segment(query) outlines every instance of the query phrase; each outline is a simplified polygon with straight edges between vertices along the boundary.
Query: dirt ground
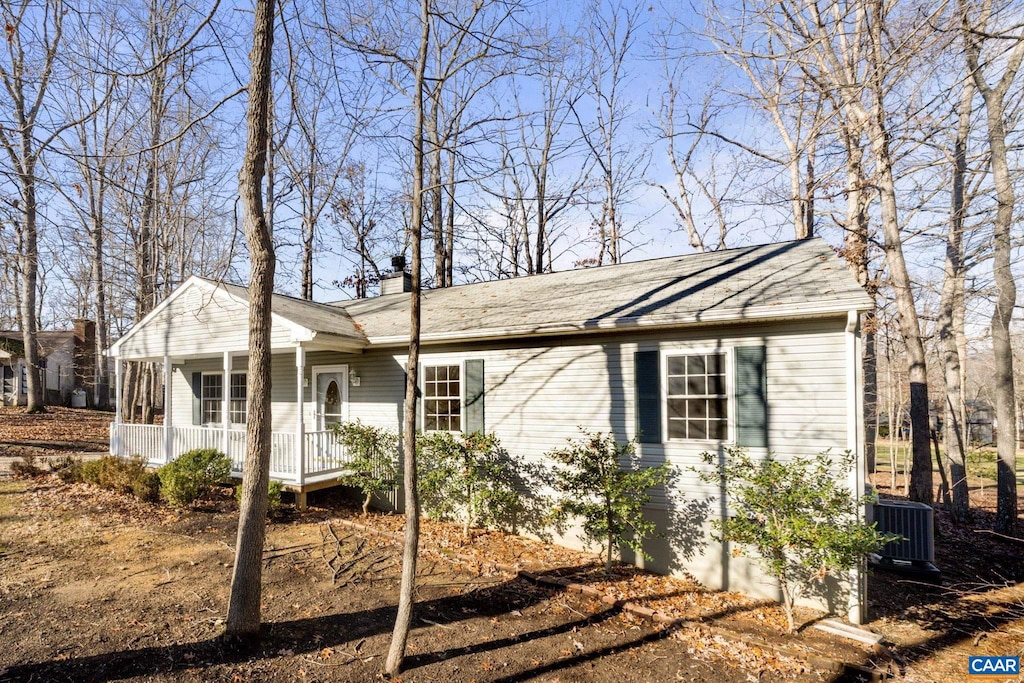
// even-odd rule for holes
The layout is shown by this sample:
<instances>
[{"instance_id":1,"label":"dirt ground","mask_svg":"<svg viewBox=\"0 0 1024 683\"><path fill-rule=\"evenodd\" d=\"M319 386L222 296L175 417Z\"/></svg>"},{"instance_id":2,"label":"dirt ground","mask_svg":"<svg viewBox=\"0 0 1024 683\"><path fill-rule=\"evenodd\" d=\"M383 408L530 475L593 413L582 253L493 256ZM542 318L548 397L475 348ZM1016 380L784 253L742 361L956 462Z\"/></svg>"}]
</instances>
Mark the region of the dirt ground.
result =
<instances>
[{"instance_id":1,"label":"dirt ground","mask_svg":"<svg viewBox=\"0 0 1024 683\"><path fill-rule=\"evenodd\" d=\"M332 520L327 509L292 514L269 524L264 576L265 638L249 648L230 647L220 639L228 594L236 516L229 492L195 510L180 514L83 485L67 486L49 480L0 482L0 643L0 681L366 681L379 679L390 638L399 572L399 551L393 544L357 535ZM416 619L404 681L700 681L829 680L803 662L760 652L686 628L660 628L594 599L494 572L478 571L436 553L425 552L419 572Z\"/></svg>"},{"instance_id":2,"label":"dirt ground","mask_svg":"<svg viewBox=\"0 0 1024 683\"><path fill-rule=\"evenodd\" d=\"M871 570L868 588L872 630L884 635L898 661L897 671L901 671L907 681L923 682L965 680L968 656L999 655L1024 655L1024 537L1006 538L991 533L996 505L994 483L971 478L973 521L969 526L956 525L939 505L935 512L935 542L936 564L942 571L940 580L935 582L881 570ZM875 481L881 496L902 497L902 475L895 492L889 491L889 476L888 472L876 476ZM1023 513L1018 521L1018 535L1024 535L1024 517ZM1018 490L1019 499L1024 503L1024 490Z\"/></svg>"}]
</instances>

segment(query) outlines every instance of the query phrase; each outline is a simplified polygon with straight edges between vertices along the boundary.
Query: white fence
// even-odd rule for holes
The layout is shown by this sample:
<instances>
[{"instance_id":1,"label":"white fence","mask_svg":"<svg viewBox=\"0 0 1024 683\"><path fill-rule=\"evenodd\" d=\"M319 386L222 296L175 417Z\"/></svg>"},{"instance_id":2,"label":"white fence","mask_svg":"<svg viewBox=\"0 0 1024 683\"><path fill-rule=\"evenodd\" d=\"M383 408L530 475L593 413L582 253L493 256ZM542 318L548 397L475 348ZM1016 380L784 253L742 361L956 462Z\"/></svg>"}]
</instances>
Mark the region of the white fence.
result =
<instances>
[{"instance_id":1,"label":"white fence","mask_svg":"<svg viewBox=\"0 0 1024 683\"><path fill-rule=\"evenodd\" d=\"M241 477L246 451L246 435L244 430L225 430L214 427L189 426L168 428L160 425L110 423L110 449L112 454L124 457L139 455L145 458L149 466L158 467L168 462L166 445L169 429L172 459L185 452L200 448L212 448L225 452L232 461L232 476ZM285 483L298 485L335 478L347 468L348 460L345 451L331 431L314 431L303 433L304 462L299 462L296 434L292 432L271 432L270 478Z\"/></svg>"}]
</instances>

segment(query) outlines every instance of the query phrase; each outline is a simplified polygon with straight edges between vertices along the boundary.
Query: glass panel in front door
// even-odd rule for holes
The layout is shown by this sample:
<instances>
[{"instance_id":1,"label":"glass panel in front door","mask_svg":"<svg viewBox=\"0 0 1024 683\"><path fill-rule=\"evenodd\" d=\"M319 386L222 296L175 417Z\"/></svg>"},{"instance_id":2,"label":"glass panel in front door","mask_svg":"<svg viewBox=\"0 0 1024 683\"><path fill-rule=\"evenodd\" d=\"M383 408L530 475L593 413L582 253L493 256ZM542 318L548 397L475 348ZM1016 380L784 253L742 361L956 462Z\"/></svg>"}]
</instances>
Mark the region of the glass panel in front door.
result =
<instances>
[{"instance_id":1,"label":"glass panel in front door","mask_svg":"<svg viewBox=\"0 0 1024 683\"><path fill-rule=\"evenodd\" d=\"M319 373L317 377L318 411L318 428L322 430L330 429L333 424L340 423L343 419L343 395L345 384L345 376L343 372Z\"/></svg>"}]
</instances>

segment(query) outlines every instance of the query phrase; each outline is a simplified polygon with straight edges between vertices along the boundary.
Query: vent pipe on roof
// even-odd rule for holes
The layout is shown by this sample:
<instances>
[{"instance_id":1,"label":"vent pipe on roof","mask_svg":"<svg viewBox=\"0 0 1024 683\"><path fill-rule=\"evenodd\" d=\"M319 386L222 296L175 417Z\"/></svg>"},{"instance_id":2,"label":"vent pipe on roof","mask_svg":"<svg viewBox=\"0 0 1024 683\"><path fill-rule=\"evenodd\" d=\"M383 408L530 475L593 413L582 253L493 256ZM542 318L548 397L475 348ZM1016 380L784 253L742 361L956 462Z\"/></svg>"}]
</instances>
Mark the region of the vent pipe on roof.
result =
<instances>
[{"instance_id":1,"label":"vent pipe on roof","mask_svg":"<svg viewBox=\"0 0 1024 683\"><path fill-rule=\"evenodd\" d=\"M411 274L405 270L406 262L404 255L396 255L391 258L393 272L382 275L381 280L381 296L400 293L407 293L411 291L412 287Z\"/></svg>"}]
</instances>

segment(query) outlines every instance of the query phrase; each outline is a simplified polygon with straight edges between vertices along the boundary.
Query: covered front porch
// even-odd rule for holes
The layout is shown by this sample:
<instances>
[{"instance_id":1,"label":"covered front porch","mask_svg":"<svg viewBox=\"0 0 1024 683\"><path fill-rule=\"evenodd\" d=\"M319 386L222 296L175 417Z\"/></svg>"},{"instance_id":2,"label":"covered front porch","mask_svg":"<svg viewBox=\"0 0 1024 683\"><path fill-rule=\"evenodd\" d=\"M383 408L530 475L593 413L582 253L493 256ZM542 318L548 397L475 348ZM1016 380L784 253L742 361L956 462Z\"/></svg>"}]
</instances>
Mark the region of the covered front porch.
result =
<instances>
[{"instance_id":1,"label":"covered front porch","mask_svg":"<svg viewBox=\"0 0 1024 683\"><path fill-rule=\"evenodd\" d=\"M226 430L196 426L152 425L115 422L110 425L110 453L123 457L139 455L145 458L148 466L156 468L168 463L181 454L198 448L212 448L224 452L232 461L232 476L241 478L246 450L246 435L244 429L230 428ZM336 480L346 469L348 462L345 452L329 429L298 432L272 432L270 478L286 485L307 490L317 485Z\"/></svg>"},{"instance_id":2,"label":"covered front porch","mask_svg":"<svg viewBox=\"0 0 1024 683\"><path fill-rule=\"evenodd\" d=\"M232 462L232 476L241 478L246 454L248 335L248 300L244 288L192 278L112 346L109 353L114 359L117 397L115 419L110 426L110 453L121 457L140 456L152 467L157 468L196 448L213 448L226 454ZM335 485L350 461L331 429L332 424L346 419L349 377L348 365L340 361L360 354L366 341L343 312L275 295L271 337L273 394L270 477L296 493L301 506L308 491ZM161 425L126 423L122 413L125 367L130 361L162 365L164 421ZM307 352L317 352L317 358L330 357L330 363L307 365Z\"/></svg>"}]
</instances>

